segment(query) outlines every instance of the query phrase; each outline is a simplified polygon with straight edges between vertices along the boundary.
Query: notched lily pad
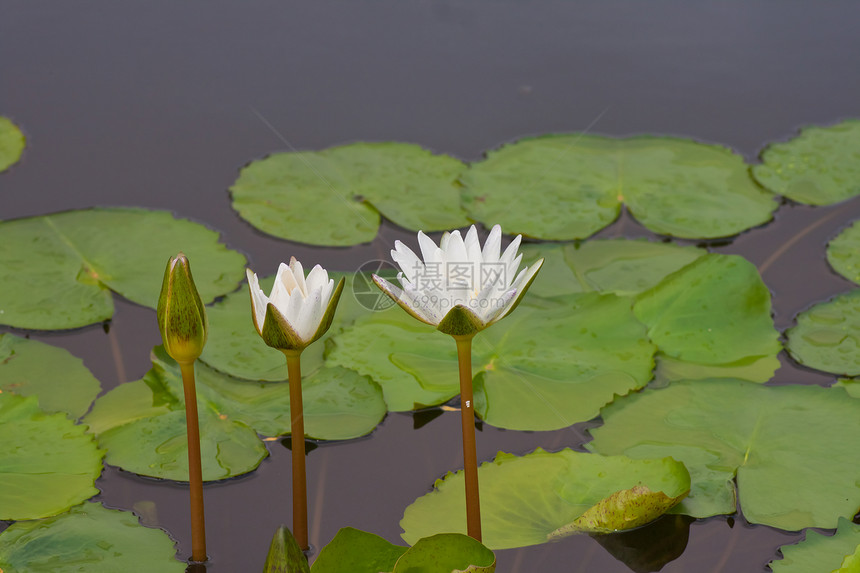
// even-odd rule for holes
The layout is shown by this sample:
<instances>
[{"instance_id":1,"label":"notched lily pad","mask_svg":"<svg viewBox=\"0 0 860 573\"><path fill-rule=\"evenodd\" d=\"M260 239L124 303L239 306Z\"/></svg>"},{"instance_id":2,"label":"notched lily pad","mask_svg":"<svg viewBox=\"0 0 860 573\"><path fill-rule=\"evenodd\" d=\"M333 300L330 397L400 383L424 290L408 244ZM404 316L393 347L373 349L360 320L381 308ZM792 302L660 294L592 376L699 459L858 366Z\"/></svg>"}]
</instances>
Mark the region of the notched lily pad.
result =
<instances>
[{"instance_id":1,"label":"notched lily pad","mask_svg":"<svg viewBox=\"0 0 860 573\"><path fill-rule=\"evenodd\" d=\"M14 523L0 535L0 569L8 572L47 573L115 573L119 571L126 573L183 573L187 565L175 559L174 543L164 531L141 526L135 516L129 512L107 509L96 503L84 503L59 516L40 520Z\"/></svg>"},{"instance_id":2,"label":"notched lily pad","mask_svg":"<svg viewBox=\"0 0 860 573\"><path fill-rule=\"evenodd\" d=\"M787 330L785 334L787 341L786 348L793 358L803 365L830 373L851 376L860 376L860 296L860 290L854 290L815 305L797 316L797 325Z\"/></svg>"},{"instance_id":3,"label":"notched lily pad","mask_svg":"<svg viewBox=\"0 0 860 573\"><path fill-rule=\"evenodd\" d=\"M113 311L112 290L136 303L154 308L157 302L165 265L169 257L182 250L191 261L196 285L204 302L210 302L216 297L234 289L243 276L245 257L219 244L217 233L190 221L174 218L169 212L127 208L112 208L74 211L0 222L0 285L0 324L32 329L66 329L84 326L111 318Z\"/></svg>"},{"instance_id":4,"label":"notched lily pad","mask_svg":"<svg viewBox=\"0 0 860 573\"><path fill-rule=\"evenodd\" d=\"M856 222L844 230L827 245L827 260L834 270L845 278L860 285L860 223Z\"/></svg>"},{"instance_id":5,"label":"notched lily pad","mask_svg":"<svg viewBox=\"0 0 860 573\"><path fill-rule=\"evenodd\" d=\"M98 493L93 484L101 473L103 452L99 450L92 436L86 433L86 427L75 424L62 413L48 414L39 409L36 397L24 397L2 392L0 396L0 520L22 520L43 518L61 513Z\"/></svg>"},{"instance_id":6,"label":"notched lily pad","mask_svg":"<svg viewBox=\"0 0 860 573\"><path fill-rule=\"evenodd\" d=\"M607 455L625 455L635 458L670 456L685 463L692 478L691 494L678 506L678 511L697 517L735 512L733 492L736 481L741 510L749 522L790 530L812 527L833 528L840 516L853 514L860 505L860 474L856 462L860 453L860 401L850 397L842 388L823 388L816 386L790 386L768 387L738 380L716 379L672 383L665 389L643 391L603 408L604 425L591 431L595 439L586 448Z\"/></svg>"},{"instance_id":7,"label":"notched lily pad","mask_svg":"<svg viewBox=\"0 0 860 573\"><path fill-rule=\"evenodd\" d=\"M846 200L860 194L860 120L852 119L827 127L810 126L801 130L798 136L786 142L774 143L765 148L761 155L762 164L754 166L752 170L754 176L763 186L774 192L801 203L813 205L828 205Z\"/></svg>"},{"instance_id":8,"label":"notched lily pad","mask_svg":"<svg viewBox=\"0 0 860 573\"><path fill-rule=\"evenodd\" d=\"M493 462L484 463L478 468L481 492L483 543L493 550L546 543L550 537L561 537L559 530L568 527L564 534L576 533L570 525L591 511L580 524L599 511L594 506L608 507L607 499L623 490L644 486L655 492L664 492L668 497L680 499L690 487L690 475L682 464L670 458L646 460L634 460L621 456L604 456L579 453L567 449L554 453L539 450L521 457L500 453ZM404 530L403 538L410 543L439 532L464 532L466 522L463 474L461 470L436 481L433 491L417 500L406 509L401 525ZM624 506L637 525L654 519L660 515L653 507L643 511L633 509L628 498ZM623 525L624 519L610 521L592 521L592 526Z\"/></svg>"},{"instance_id":9,"label":"notched lily pad","mask_svg":"<svg viewBox=\"0 0 860 573\"><path fill-rule=\"evenodd\" d=\"M25 136L15 124L7 118L0 116L0 172L4 171L14 164L20 159L26 144Z\"/></svg>"},{"instance_id":10,"label":"notched lily pad","mask_svg":"<svg viewBox=\"0 0 860 573\"><path fill-rule=\"evenodd\" d=\"M24 396L34 395L38 397L40 407L47 412L65 412L75 419L85 414L100 391L100 383L84 365L82 361L63 349L34 340L30 340L7 333L0 335L0 393L13 394Z\"/></svg>"},{"instance_id":11,"label":"notched lily pad","mask_svg":"<svg viewBox=\"0 0 860 573\"><path fill-rule=\"evenodd\" d=\"M507 231L541 239L568 240L588 237L615 220L623 201L643 225L657 233L686 238L713 238L730 236L768 221L777 205L773 197L753 181L742 158L726 148L677 138L644 136L620 139L584 134L567 134L527 138L488 153L486 160L472 165L460 178L464 185L463 204L471 217L486 224L500 223Z\"/></svg>"},{"instance_id":12,"label":"notched lily pad","mask_svg":"<svg viewBox=\"0 0 860 573\"><path fill-rule=\"evenodd\" d=\"M771 561L768 565L774 573L812 573L816 572L839 573L850 573L857 570L849 567L856 567L857 552L860 547L860 526L840 517L836 533L832 537L809 529L804 540L794 545L786 545L779 548L783 559Z\"/></svg>"},{"instance_id":13,"label":"notched lily pad","mask_svg":"<svg viewBox=\"0 0 860 573\"><path fill-rule=\"evenodd\" d=\"M456 179L465 166L453 157L433 153L413 144L386 142L382 143L357 143L323 150L274 154L246 166L230 190L234 207L243 218L263 232L292 241L325 246L348 246L372 241L377 233L381 214L398 225L413 230L437 231L466 226L468 221L459 206L459 190Z\"/></svg>"}]
</instances>

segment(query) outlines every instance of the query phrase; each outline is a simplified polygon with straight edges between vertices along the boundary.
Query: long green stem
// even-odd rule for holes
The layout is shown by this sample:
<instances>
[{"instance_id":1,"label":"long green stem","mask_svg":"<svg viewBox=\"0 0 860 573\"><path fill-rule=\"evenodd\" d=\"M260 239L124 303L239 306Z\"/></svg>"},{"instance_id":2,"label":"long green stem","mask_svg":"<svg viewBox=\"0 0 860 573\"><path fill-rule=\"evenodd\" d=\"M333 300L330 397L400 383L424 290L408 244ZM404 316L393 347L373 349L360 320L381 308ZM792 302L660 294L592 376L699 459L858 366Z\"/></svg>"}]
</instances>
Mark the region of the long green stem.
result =
<instances>
[{"instance_id":1,"label":"long green stem","mask_svg":"<svg viewBox=\"0 0 860 573\"><path fill-rule=\"evenodd\" d=\"M457 345L460 381L461 411L464 464L467 523L467 534L480 542L482 538L476 449L474 404L472 384L471 347L472 336L454 336Z\"/></svg>"},{"instance_id":2,"label":"long green stem","mask_svg":"<svg viewBox=\"0 0 860 573\"><path fill-rule=\"evenodd\" d=\"M190 494L192 541L192 561L199 562L205 562L207 558L205 535L205 529L202 470L199 428L194 369L194 361L186 363L179 363L183 381L186 411Z\"/></svg>"},{"instance_id":3,"label":"long green stem","mask_svg":"<svg viewBox=\"0 0 860 573\"><path fill-rule=\"evenodd\" d=\"M305 438L303 414L300 358L301 352L285 352L288 366L290 399L291 431L292 471L293 515L293 534L301 549L306 551L309 547L308 534L306 469L305 462Z\"/></svg>"}]
</instances>

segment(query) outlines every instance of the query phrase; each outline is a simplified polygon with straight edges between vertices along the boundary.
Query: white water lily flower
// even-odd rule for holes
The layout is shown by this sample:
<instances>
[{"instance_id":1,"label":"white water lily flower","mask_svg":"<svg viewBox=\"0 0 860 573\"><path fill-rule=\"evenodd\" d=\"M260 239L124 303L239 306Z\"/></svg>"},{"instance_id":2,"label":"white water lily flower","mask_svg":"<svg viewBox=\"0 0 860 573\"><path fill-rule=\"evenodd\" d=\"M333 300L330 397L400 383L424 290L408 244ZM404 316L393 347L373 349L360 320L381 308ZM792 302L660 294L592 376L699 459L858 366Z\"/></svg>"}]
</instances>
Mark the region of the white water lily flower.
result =
<instances>
[{"instance_id":1,"label":"white water lily flower","mask_svg":"<svg viewBox=\"0 0 860 573\"><path fill-rule=\"evenodd\" d=\"M496 224L492 229L483 247L480 246L476 228L472 226L463 240L459 231L444 234L438 246L422 232L417 233L422 259L399 240L390 254L402 271L397 275L401 288L375 275L372 279L383 291L413 316L445 333L457 336L471 336L507 315L517 306L541 267L543 258L526 269L518 270L522 256L517 252L522 238L518 235L501 254L501 228Z\"/></svg>"},{"instance_id":2,"label":"white water lily flower","mask_svg":"<svg viewBox=\"0 0 860 573\"><path fill-rule=\"evenodd\" d=\"M246 273L250 289L253 321L257 330L267 345L282 350L294 351L301 350L322 336L330 327L344 284L343 278L336 287L325 269L316 264L305 279L301 263L292 256L289 266L281 262L270 296L266 296L260 287L257 275L247 268Z\"/></svg>"}]
</instances>

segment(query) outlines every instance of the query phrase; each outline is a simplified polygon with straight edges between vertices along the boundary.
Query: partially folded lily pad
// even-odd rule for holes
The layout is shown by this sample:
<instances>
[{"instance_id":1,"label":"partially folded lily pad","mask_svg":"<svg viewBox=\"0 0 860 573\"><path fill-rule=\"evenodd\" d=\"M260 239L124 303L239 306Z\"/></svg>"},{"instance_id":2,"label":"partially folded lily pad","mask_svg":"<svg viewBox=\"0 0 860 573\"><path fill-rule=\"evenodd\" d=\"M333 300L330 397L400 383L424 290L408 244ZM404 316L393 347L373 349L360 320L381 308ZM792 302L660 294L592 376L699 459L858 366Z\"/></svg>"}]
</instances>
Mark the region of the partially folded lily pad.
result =
<instances>
[{"instance_id":1,"label":"partially folded lily pad","mask_svg":"<svg viewBox=\"0 0 860 573\"><path fill-rule=\"evenodd\" d=\"M156 307L165 265L169 257L182 250L191 262L197 287L204 302L210 302L216 297L234 289L242 276L245 260L242 255L218 243L218 234L192 221L174 218L169 212L127 208L111 208L74 211L0 222L0 294L0 324L33 329L66 329L84 326L111 318L113 311L111 290L143 306Z\"/></svg>"},{"instance_id":2,"label":"partially folded lily pad","mask_svg":"<svg viewBox=\"0 0 860 573\"><path fill-rule=\"evenodd\" d=\"M651 377L653 346L647 339L643 325L633 317L628 299L609 294L586 293L553 299L528 298L511 315L476 336L473 343L473 371L475 375L475 408L482 419L495 426L524 430L545 430L556 429L593 418L603 404L646 384ZM332 339L333 347L328 357L329 363L353 369L372 378L382 386L390 410L399 411L443 403L459 392L456 347L453 340L402 312L364 316Z\"/></svg>"},{"instance_id":3,"label":"partially folded lily pad","mask_svg":"<svg viewBox=\"0 0 860 573\"><path fill-rule=\"evenodd\" d=\"M433 153L413 144L386 142L382 143L357 143L323 150L274 154L245 166L231 189L233 205L241 217L263 232L292 241L325 246L348 246L372 241L377 234L381 214L393 222L408 229L429 231L444 230L466 226L468 221L460 208L458 176L465 166L453 157Z\"/></svg>"},{"instance_id":4,"label":"partially folded lily pad","mask_svg":"<svg viewBox=\"0 0 860 573\"><path fill-rule=\"evenodd\" d=\"M683 464L671 459L634 460L621 456L604 456L581 453L566 449L552 454L539 449L522 457L499 453L494 461L482 464L478 469L481 493L483 543L492 550L541 544L563 535L553 533L575 522L592 508L614 495L619 499L617 492L639 486L646 486L653 492L664 492L668 497L680 499L690 487L690 477ZM440 532L464 532L466 523L463 472L459 471L436 481L433 491L418 499L406 509L401 524L404 539L410 543ZM626 517L587 524L580 522L581 527L576 531L569 527L568 535L600 528L624 529L649 522L663 514L666 509L654 506L636 505L642 498L635 496L626 498L622 511Z\"/></svg>"},{"instance_id":5,"label":"partially folded lily pad","mask_svg":"<svg viewBox=\"0 0 860 573\"><path fill-rule=\"evenodd\" d=\"M324 547L313 564L312 573L379 573L393 570L398 558L406 552L408 547L395 545L376 535L353 528L348 527L340 529L331 542Z\"/></svg>"},{"instance_id":6,"label":"partially folded lily pad","mask_svg":"<svg viewBox=\"0 0 860 573\"><path fill-rule=\"evenodd\" d=\"M703 249L662 242L652 242L645 240L608 239L562 244L551 243L527 244L522 247L523 260L527 265L540 258L545 258L540 277L529 289L533 295L549 297L573 293L594 291L622 295L635 295L655 286L666 276L682 268L707 253Z\"/></svg>"},{"instance_id":7,"label":"partially folded lily pad","mask_svg":"<svg viewBox=\"0 0 860 573\"><path fill-rule=\"evenodd\" d=\"M187 450L182 383L178 366L158 346L153 354L153 369L141 380L120 385L97 400L86 420L107 452L107 463L139 474L181 481L187 480ZM219 480L252 471L268 453L257 435L278 436L290 432L289 388L286 382L266 383L235 379L198 362L195 367L202 441L203 480ZM371 432L384 416L386 411L380 389L365 377L343 368L321 368L303 379L305 428L307 437L334 440L354 438Z\"/></svg>"},{"instance_id":8,"label":"partially folded lily pad","mask_svg":"<svg viewBox=\"0 0 860 573\"><path fill-rule=\"evenodd\" d=\"M772 143L761 154L762 163L752 168L753 175L763 186L774 192L798 202L813 205L827 205L843 201L860 194L860 120L852 119L827 127L810 126L802 130L798 136L786 142Z\"/></svg>"},{"instance_id":9,"label":"partially folded lily pad","mask_svg":"<svg viewBox=\"0 0 860 573\"><path fill-rule=\"evenodd\" d=\"M657 233L687 238L712 238L730 236L768 221L777 205L772 195L760 188L750 176L743 158L726 148L677 138L644 136L620 139L584 134L566 134L527 138L488 153L486 160L472 165L460 178L464 185L463 203L470 217L487 224L500 223L507 231L541 239L566 240L586 238L611 223L618 215L622 201L643 225Z\"/></svg>"},{"instance_id":10,"label":"partially folded lily pad","mask_svg":"<svg viewBox=\"0 0 860 573\"><path fill-rule=\"evenodd\" d=\"M65 412L75 419L85 414L100 391L100 383L84 365L80 359L73 356L66 350L34 340L30 340L7 333L0 335L0 393L25 396L36 395L40 406L46 412Z\"/></svg>"},{"instance_id":11,"label":"partially folded lily pad","mask_svg":"<svg viewBox=\"0 0 860 573\"><path fill-rule=\"evenodd\" d=\"M823 388L816 386L790 386L766 387L740 380L717 379L689 382L674 382L665 389L644 391L613 403L602 410L604 425L591 431L595 439L586 447L602 454L647 458L671 456L685 463L692 478L691 494L678 506L678 511L697 517L735 512L734 479L743 513L747 521L790 530L812 527L834 528L840 516L853 515L860 506L860 472L856 462L860 453L860 400L852 398L841 388Z\"/></svg>"},{"instance_id":12,"label":"partially folded lily pad","mask_svg":"<svg viewBox=\"0 0 860 573\"><path fill-rule=\"evenodd\" d=\"M65 511L98 493L93 484L101 473L103 452L99 450L92 436L86 433L86 427L75 424L62 413L48 414L39 409L36 397L24 397L2 392L0 396L0 520L17 520L36 519L56 515Z\"/></svg>"},{"instance_id":13,"label":"partially folded lily pad","mask_svg":"<svg viewBox=\"0 0 860 573\"><path fill-rule=\"evenodd\" d=\"M803 365L830 373L852 376L860 376L860 290L854 290L822 303L817 304L797 316L797 325L786 331L787 349L793 358Z\"/></svg>"},{"instance_id":14,"label":"partially folded lily pad","mask_svg":"<svg viewBox=\"0 0 860 573\"><path fill-rule=\"evenodd\" d=\"M496 566L495 556L492 551L478 541L462 534L452 533L443 533L419 540L397 560L392 573L494 573Z\"/></svg>"},{"instance_id":15,"label":"partially folded lily pad","mask_svg":"<svg viewBox=\"0 0 860 573\"><path fill-rule=\"evenodd\" d=\"M805 540L793 545L780 546L780 551L783 555L782 559L771 561L768 565L774 573L852 573L858 570L849 568L856 565L855 561L857 553L860 548L860 526L840 517L836 533L832 536L824 535L813 530L807 531Z\"/></svg>"},{"instance_id":16,"label":"partially folded lily pad","mask_svg":"<svg viewBox=\"0 0 860 573\"><path fill-rule=\"evenodd\" d=\"M18 127L7 118L0 116L0 172L4 171L19 160L24 149L26 142L25 137Z\"/></svg>"},{"instance_id":17,"label":"partially folded lily pad","mask_svg":"<svg viewBox=\"0 0 860 573\"><path fill-rule=\"evenodd\" d=\"M781 348L771 314L770 294L753 265L740 256L708 254L666 278L652 289L639 295L634 305L634 313L648 328L649 336L659 349L658 364L663 368L661 357L668 359L664 370L657 372L658 379L676 379L705 378L719 371L721 376L747 379L757 382L766 382L780 365L776 357Z\"/></svg>"},{"instance_id":18,"label":"partially folded lily pad","mask_svg":"<svg viewBox=\"0 0 860 573\"><path fill-rule=\"evenodd\" d=\"M14 523L0 535L0 569L9 573L23 572L32 573L114 573L120 571L126 573L183 573L187 565L175 559L174 543L164 531L141 526L135 516L129 512L107 509L96 503L86 503L73 508L67 513L47 519Z\"/></svg>"}]
</instances>

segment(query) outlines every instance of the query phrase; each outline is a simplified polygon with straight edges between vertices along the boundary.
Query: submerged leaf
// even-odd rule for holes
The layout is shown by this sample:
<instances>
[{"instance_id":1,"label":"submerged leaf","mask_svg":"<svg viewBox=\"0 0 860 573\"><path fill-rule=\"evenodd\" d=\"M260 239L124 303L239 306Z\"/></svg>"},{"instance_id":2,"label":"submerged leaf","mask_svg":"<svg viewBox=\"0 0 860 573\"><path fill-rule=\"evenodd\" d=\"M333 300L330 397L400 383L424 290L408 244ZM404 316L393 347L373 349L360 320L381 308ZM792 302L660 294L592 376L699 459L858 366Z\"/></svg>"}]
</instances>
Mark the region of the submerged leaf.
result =
<instances>
[{"instance_id":1,"label":"submerged leaf","mask_svg":"<svg viewBox=\"0 0 860 573\"><path fill-rule=\"evenodd\" d=\"M0 396L0 520L21 520L43 518L61 513L98 493L93 483L101 473L103 452L99 450L92 436L86 433L86 427L75 424L63 414L47 414L40 410L35 397L24 397L2 392Z\"/></svg>"},{"instance_id":2,"label":"submerged leaf","mask_svg":"<svg viewBox=\"0 0 860 573\"><path fill-rule=\"evenodd\" d=\"M37 573L117 573L183 573L187 565L176 560L173 542L164 531L143 527L132 513L105 508L95 503L84 503L59 516L46 519L14 523L0 535L0 569L12 573L18 572Z\"/></svg>"},{"instance_id":3,"label":"submerged leaf","mask_svg":"<svg viewBox=\"0 0 860 573\"><path fill-rule=\"evenodd\" d=\"M789 386L767 387L738 380L717 379L689 382L674 382L664 389L646 390L609 405L601 411L605 424L591 431L595 439L586 446L599 453L644 458L671 456L684 462L692 478L691 494L678 506L678 511L697 517L735 512L733 493L735 479L741 508L747 521L790 530L812 527L835 528L839 516L854 514L860 505L860 470L856 462L860 455L860 401L850 397L842 388L823 388L815 386Z\"/></svg>"},{"instance_id":4,"label":"submerged leaf","mask_svg":"<svg viewBox=\"0 0 860 573\"><path fill-rule=\"evenodd\" d=\"M18 127L7 118L0 116L0 172L4 171L19 160L24 149L26 141L24 136Z\"/></svg>"},{"instance_id":5,"label":"submerged leaf","mask_svg":"<svg viewBox=\"0 0 860 573\"><path fill-rule=\"evenodd\" d=\"M860 376L860 296L860 290L854 290L835 297L831 300L817 304L797 316L797 325L786 331L787 349L793 358L803 365L830 373L852 376Z\"/></svg>"},{"instance_id":6,"label":"submerged leaf","mask_svg":"<svg viewBox=\"0 0 860 573\"><path fill-rule=\"evenodd\" d=\"M356 529L347 527L340 529L331 542L324 547L315 561L311 569L312 573L376 573L393 571L396 561L409 548L393 544L376 535Z\"/></svg>"},{"instance_id":7,"label":"submerged leaf","mask_svg":"<svg viewBox=\"0 0 860 573\"><path fill-rule=\"evenodd\" d=\"M494 553L479 542L465 535L454 533L443 533L419 540L398 559L392 573L494 573L496 566Z\"/></svg>"},{"instance_id":8,"label":"submerged leaf","mask_svg":"<svg viewBox=\"0 0 860 573\"><path fill-rule=\"evenodd\" d=\"M621 490L643 485L655 492L663 492L670 498L680 498L690 487L690 476L682 464L669 458L649 460L634 460L620 456L611 457L576 452L566 449L552 454L539 449L522 457L500 453L494 461L482 464L478 471L481 488L483 542L488 548L501 549L545 543L553 532L577 520L592 507ZM401 525L404 530L403 537L409 543L440 532L464 532L466 523L463 472L458 470L437 481L433 491L418 499L406 509ZM658 517L658 513L648 511L647 516L651 519Z\"/></svg>"},{"instance_id":9,"label":"submerged leaf","mask_svg":"<svg viewBox=\"0 0 860 573\"><path fill-rule=\"evenodd\" d=\"M309 573L308 561L291 532L284 526L280 526L273 537L267 557L264 566L263 573Z\"/></svg>"},{"instance_id":10,"label":"submerged leaf","mask_svg":"<svg viewBox=\"0 0 860 573\"><path fill-rule=\"evenodd\" d=\"M243 276L244 256L217 243L218 234L192 221L174 218L169 212L127 208L72 211L0 222L0 285L0 324L32 329L66 329L84 326L110 318L113 313L112 290L136 303L154 308L158 300L165 261L181 249L194 261L195 281L204 303L234 289Z\"/></svg>"},{"instance_id":11,"label":"submerged leaf","mask_svg":"<svg viewBox=\"0 0 860 573\"><path fill-rule=\"evenodd\" d=\"M812 126L805 128L794 138L788 141L770 144L761 154L762 164L754 166L752 170L754 176L763 186L774 192L801 203L816 205L827 205L839 202L860 194L860 120L852 119L827 127Z\"/></svg>"},{"instance_id":12,"label":"submerged leaf","mask_svg":"<svg viewBox=\"0 0 860 573\"><path fill-rule=\"evenodd\" d=\"M771 561L768 565L774 573L849 573L853 569L847 569L846 566L855 566L852 562L856 561L855 557L860 545L860 526L840 517L835 535L830 536L822 534L813 530L808 530L805 539L798 544L781 546L782 559Z\"/></svg>"}]
</instances>

